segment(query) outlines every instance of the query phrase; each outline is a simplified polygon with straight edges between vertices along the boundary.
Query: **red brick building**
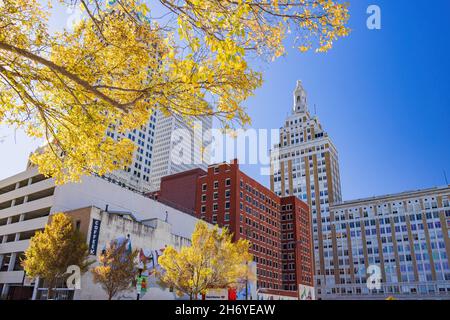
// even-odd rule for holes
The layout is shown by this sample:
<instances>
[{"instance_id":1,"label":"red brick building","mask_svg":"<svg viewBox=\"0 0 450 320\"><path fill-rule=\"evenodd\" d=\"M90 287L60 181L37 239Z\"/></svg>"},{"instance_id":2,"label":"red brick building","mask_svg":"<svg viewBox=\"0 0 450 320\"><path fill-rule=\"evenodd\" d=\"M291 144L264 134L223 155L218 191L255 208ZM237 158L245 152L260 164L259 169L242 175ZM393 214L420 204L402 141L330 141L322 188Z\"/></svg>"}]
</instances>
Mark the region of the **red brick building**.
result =
<instances>
[{"instance_id":1,"label":"red brick building","mask_svg":"<svg viewBox=\"0 0 450 320\"><path fill-rule=\"evenodd\" d=\"M191 209L195 202L195 215L209 222L228 227L236 240L242 238L250 240L252 244L251 252L257 265L257 282L258 288L278 291L282 295L284 291L298 292L298 284L313 286L311 221L308 206L296 197L290 197L280 198L267 188L240 171L237 159L230 163L224 163L210 166L207 173L197 169L163 178L161 182L161 190L155 194L160 201L174 203L187 209ZM192 183L195 179L196 184Z\"/></svg>"},{"instance_id":2,"label":"red brick building","mask_svg":"<svg viewBox=\"0 0 450 320\"><path fill-rule=\"evenodd\" d=\"M161 178L160 190L149 194L149 196L156 199L161 202L187 213L195 215L196 203L197 181L200 176L204 176L206 172L200 168L191 170L167 176Z\"/></svg>"}]
</instances>

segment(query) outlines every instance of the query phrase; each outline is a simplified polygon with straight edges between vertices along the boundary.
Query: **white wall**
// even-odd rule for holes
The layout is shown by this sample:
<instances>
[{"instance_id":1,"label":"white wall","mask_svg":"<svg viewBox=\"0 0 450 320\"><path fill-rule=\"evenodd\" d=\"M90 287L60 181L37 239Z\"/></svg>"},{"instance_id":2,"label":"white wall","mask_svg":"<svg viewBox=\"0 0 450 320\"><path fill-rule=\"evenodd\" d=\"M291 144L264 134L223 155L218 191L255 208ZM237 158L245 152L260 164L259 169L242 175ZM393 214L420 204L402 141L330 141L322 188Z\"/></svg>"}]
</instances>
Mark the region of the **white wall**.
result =
<instances>
[{"instance_id":1,"label":"white wall","mask_svg":"<svg viewBox=\"0 0 450 320\"><path fill-rule=\"evenodd\" d=\"M171 233L170 225L162 221L155 221L156 228L147 226L127 218L122 217L104 212L97 208L91 208L90 227L92 229L92 219L101 220L96 257L90 256L90 260L98 260L90 268L97 266L102 249L108 247L111 241L115 239L125 237L129 234L133 249L159 250L168 245L174 246L176 249L180 249L180 245L188 245L186 240L181 241ZM94 284L91 271L87 271L81 278L81 290L76 290L74 298L77 300L103 300L108 298L106 293L102 288L100 284ZM176 295L168 290L161 288L157 283L156 276L150 276L147 293L140 298L143 300L170 300L177 299ZM137 296L134 286L130 291L121 292L112 299L135 300ZM90 230L88 231L88 242L90 238Z\"/></svg>"},{"instance_id":2,"label":"white wall","mask_svg":"<svg viewBox=\"0 0 450 320\"><path fill-rule=\"evenodd\" d=\"M168 223L172 225L172 233L183 237L190 238L198 219L194 217L136 193L118 186L96 177L84 177L81 183L76 184L72 183L57 187L54 196L54 204L52 208L52 213L77 209L85 207L95 206L104 210L106 205L109 205L109 211L130 211L139 219L147 219L158 218L165 221L166 211L168 214Z\"/></svg>"}]
</instances>

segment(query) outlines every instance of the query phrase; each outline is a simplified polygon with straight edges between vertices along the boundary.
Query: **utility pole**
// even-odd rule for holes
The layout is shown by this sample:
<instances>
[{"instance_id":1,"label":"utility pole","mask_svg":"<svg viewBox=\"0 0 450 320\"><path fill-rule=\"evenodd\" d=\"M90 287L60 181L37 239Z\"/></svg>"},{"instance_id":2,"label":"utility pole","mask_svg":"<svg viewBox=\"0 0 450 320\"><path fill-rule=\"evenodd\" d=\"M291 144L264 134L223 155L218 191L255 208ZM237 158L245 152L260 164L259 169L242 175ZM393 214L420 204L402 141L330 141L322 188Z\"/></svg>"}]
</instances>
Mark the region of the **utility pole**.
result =
<instances>
[{"instance_id":1,"label":"utility pole","mask_svg":"<svg viewBox=\"0 0 450 320\"><path fill-rule=\"evenodd\" d=\"M246 300L248 300L248 262L246 262L247 270L246 269L246 274L245 293Z\"/></svg>"},{"instance_id":2,"label":"utility pole","mask_svg":"<svg viewBox=\"0 0 450 320\"><path fill-rule=\"evenodd\" d=\"M136 285L137 299L135 300L140 300L140 295L142 288L142 273L143 269L141 268L139 268L138 273L138 275L136 279Z\"/></svg>"},{"instance_id":3,"label":"utility pole","mask_svg":"<svg viewBox=\"0 0 450 320\"><path fill-rule=\"evenodd\" d=\"M248 273L249 275L248 260L246 263L247 269L246 267L246 272L245 289L245 300L248 300L248 289L249 291L248 284ZM248 238L250 237L251 229L250 227L246 227L246 235Z\"/></svg>"}]
</instances>

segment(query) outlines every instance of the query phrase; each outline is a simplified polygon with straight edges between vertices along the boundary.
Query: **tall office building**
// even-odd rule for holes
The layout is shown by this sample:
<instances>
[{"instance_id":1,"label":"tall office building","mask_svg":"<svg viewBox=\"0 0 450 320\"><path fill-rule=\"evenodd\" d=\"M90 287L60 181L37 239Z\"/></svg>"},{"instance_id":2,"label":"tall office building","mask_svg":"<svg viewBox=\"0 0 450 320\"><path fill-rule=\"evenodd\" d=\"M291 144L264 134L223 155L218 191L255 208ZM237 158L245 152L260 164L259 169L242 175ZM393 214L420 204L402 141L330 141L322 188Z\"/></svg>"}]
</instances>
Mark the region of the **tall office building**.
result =
<instances>
[{"instance_id":1,"label":"tall office building","mask_svg":"<svg viewBox=\"0 0 450 320\"><path fill-rule=\"evenodd\" d=\"M450 271L449 267L450 243L449 237L450 219L450 186L342 202L337 151L329 137L323 130L317 118L309 115L306 94L299 81L294 93L294 105L292 115L288 117L280 135L280 143L272 150L271 187L280 196L295 195L309 204L312 215L315 271L314 276L316 295L319 299L384 299L390 296L403 299L450 299Z\"/></svg>"},{"instance_id":2,"label":"tall office building","mask_svg":"<svg viewBox=\"0 0 450 320\"><path fill-rule=\"evenodd\" d=\"M271 150L271 188L278 196L296 196L309 204L312 217L315 274L314 278L316 289L329 283L334 283L335 279L332 273L334 267L324 254L327 247L335 246L336 238L336 231L331 222L330 204L341 201L341 190L338 157L338 153L332 141L322 127L317 117L312 117L308 109L307 96L301 82L298 81L295 89L292 114L287 118L285 124L280 130L280 143Z\"/></svg>"},{"instance_id":3,"label":"tall office building","mask_svg":"<svg viewBox=\"0 0 450 320\"><path fill-rule=\"evenodd\" d=\"M147 124L127 133L119 133L115 125L110 124L106 133L110 137L117 140L124 138L128 138L136 144L136 147L131 164L123 170L119 170L106 174L106 177L120 185L141 192L147 192L151 190L150 183L150 166L152 161L155 137L155 133L157 121L157 113L155 112L150 116Z\"/></svg>"},{"instance_id":4,"label":"tall office building","mask_svg":"<svg viewBox=\"0 0 450 320\"><path fill-rule=\"evenodd\" d=\"M128 138L136 144L136 149L133 156L132 163L124 170L119 170L105 176L122 186L144 193L159 189L161 177L195 168L206 169L210 160L209 149L202 149L210 141L212 122L212 117L195 118L191 123L176 115L166 116L156 110L150 117L146 125L127 133L119 133L114 125L110 125L106 134L114 139ZM177 133L179 129L184 130L182 135Z\"/></svg>"},{"instance_id":5,"label":"tall office building","mask_svg":"<svg viewBox=\"0 0 450 320\"><path fill-rule=\"evenodd\" d=\"M211 142L212 117L194 117L188 120L176 115L164 116L160 111L157 115L157 124L156 126L152 160L150 170L150 191L155 191L159 190L162 177L197 168L207 170L210 160L210 149L205 147Z\"/></svg>"}]
</instances>

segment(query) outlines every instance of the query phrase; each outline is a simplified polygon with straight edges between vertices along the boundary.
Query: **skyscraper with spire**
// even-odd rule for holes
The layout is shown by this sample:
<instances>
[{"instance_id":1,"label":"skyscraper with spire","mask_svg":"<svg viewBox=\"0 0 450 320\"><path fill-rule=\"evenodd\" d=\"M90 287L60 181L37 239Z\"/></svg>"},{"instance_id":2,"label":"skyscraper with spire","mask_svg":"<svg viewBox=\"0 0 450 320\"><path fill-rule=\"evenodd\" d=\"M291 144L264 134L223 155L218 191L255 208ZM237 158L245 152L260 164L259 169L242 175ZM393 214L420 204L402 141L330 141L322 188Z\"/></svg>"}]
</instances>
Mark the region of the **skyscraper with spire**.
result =
<instances>
[{"instance_id":1,"label":"skyscraper with spire","mask_svg":"<svg viewBox=\"0 0 450 320\"><path fill-rule=\"evenodd\" d=\"M328 283L335 281L333 262L333 257L324 255L324 248L335 247L336 233L331 221L330 204L341 202L341 189L338 154L337 149L316 116L311 116L308 107L307 93L304 89L301 81L297 81L296 87L293 93L293 105L291 115L287 117L284 125L280 130L280 141L271 151L271 189L278 195L283 197L294 195L309 204L312 217L315 277L315 285L316 289L321 287Z\"/></svg>"}]
</instances>

